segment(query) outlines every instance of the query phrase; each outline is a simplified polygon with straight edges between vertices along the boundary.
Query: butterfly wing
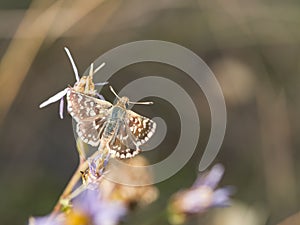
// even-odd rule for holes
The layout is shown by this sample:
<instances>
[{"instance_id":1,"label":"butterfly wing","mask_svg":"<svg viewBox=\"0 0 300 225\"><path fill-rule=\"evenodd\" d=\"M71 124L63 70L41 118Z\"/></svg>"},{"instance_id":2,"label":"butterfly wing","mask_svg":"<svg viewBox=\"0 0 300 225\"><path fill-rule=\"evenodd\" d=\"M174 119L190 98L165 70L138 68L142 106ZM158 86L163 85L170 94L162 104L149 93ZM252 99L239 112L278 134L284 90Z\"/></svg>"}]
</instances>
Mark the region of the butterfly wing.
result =
<instances>
[{"instance_id":1,"label":"butterfly wing","mask_svg":"<svg viewBox=\"0 0 300 225\"><path fill-rule=\"evenodd\" d=\"M156 123L152 120L146 117L140 115L130 110L127 110L127 115L126 122L129 132L130 136L134 143L139 146L147 142L153 135L156 129Z\"/></svg>"},{"instance_id":2,"label":"butterfly wing","mask_svg":"<svg viewBox=\"0 0 300 225\"><path fill-rule=\"evenodd\" d=\"M98 116L101 118L106 116L108 110L113 106L110 102L102 100L77 92L72 89L69 89L71 90L67 93L68 111L72 117L73 117L76 122L80 122L80 121L91 117Z\"/></svg>"},{"instance_id":3,"label":"butterfly wing","mask_svg":"<svg viewBox=\"0 0 300 225\"><path fill-rule=\"evenodd\" d=\"M91 145L92 146L98 146L101 140L102 135L107 122L107 117L96 115L98 116L91 117L87 119L79 121L76 126L76 131L78 135L81 139L84 142Z\"/></svg>"},{"instance_id":4,"label":"butterfly wing","mask_svg":"<svg viewBox=\"0 0 300 225\"><path fill-rule=\"evenodd\" d=\"M131 137L130 132L127 125L124 121L119 121L119 122L116 129L114 134L108 144L109 149L111 154L116 157L121 159L134 157L136 155L140 152L139 146L135 143Z\"/></svg>"},{"instance_id":5,"label":"butterfly wing","mask_svg":"<svg viewBox=\"0 0 300 225\"><path fill-rule=\"evenodd\" d=\"M139 146L147 142L151 137L154 133L156 128L156 123L148 118L140 115L130 110L127 110L126 116L124 121L119 122L118 126L115 132L108 145L110 152L118 158L130 158L135 156L141 151Z\"/></svg>"},{"instance_id":6,"label":"butterfly wing","mask_svg":"<svg viewBox=\"0 0 300 225\"><path fill-rule=\"evenodd\" d=\"M82 140L84 142L93 146L98 146L109 114L109 109L113 106L110 102L102 100L89 96L83 94L72 89L67 93L68 107L68 111L77 123L76 127L76 131L78 135Z\"/></svg>"}]
</instances>

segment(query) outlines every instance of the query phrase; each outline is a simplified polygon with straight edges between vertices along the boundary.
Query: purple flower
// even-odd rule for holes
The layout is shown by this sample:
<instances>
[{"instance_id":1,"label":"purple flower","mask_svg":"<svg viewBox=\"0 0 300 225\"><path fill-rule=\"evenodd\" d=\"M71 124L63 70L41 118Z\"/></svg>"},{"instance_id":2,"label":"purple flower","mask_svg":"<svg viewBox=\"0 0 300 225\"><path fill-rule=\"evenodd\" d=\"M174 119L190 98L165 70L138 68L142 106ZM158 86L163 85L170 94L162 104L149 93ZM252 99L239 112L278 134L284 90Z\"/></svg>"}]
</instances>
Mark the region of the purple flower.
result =
<instances>
[{"instance_id":1,"label":"purple flower","mask_svg":"<svg viewBox=\"0 0 300 225\"><path fill-rule=\"evenodd\" d=\"M98 191L91 190L87 190L74 201L73 210L72 208L71 212L67 215L66 224L79 225L91 225L89 224L96 225L113 225L117 224L121 220L123 216L125 216L127 211L125 206L121 202L106 201L102 199Z\"/></svg>"},{"instance_id":2,"label":"purple flower","mask_svg":"<svg viewBox=\"0 0 300 225\"><path fill-rule=\"evenodd\" d=\"M88 189L95 190L99 187L100 181L102 181L102 176L110 158L110 156L109 152L100 152L95 155L96 156L91 157L88 159L88 163L89 167L84 171L83 170L82 174L83 183Z\"/></svg>"},{"instance_id":3,"label":"purple flower","mask_svg":"<svg viewBox=\"0 0 300 225\"><path fill-rule=\"evenodd\" d=\"M227 187L216 189L216 188L222 177L224 173L224 168L221 164L216 164L211 170L208 174L199 176L192 187L186 190L178 192L172 199L170 203L171 220L175 218L176 220L180 220L182 223L185 219L186 215L200 213L204 212L212 207L221 206L228 206L230 202L230 196L233 192L233 187ZM175 221L176 224L178 221Z\"/></svg>"},{"instance_id":4,"label":"purple flower","mask_svg":"<svg viewBox=\"0 0 300 225\"><path fill-rule=\"evenodd\" d=\"M41 217L31 217L29 220L29 225L64 225L65 219L64 215L62 214L60 214L55 216L49 215Z\"/></svg>"},{"instance_id":5,"label":"purple flower","mask_svg":"<svg viewBox=\"0 0 300 225\"><path fill-rule=\"evenodd\" d=\"M216 164L206 176L200 175L195 182L191 189L186 193L186 197L184 199L184 206L188 209L189 207L191 212L195 211L198 212L205 211L207 208L217 206L228 206L230 202L229 196L233 193L233 187L227 187L216 189L217 186L223 176L224 172L224 167L220 164Z\"/></svg>"}]
</instances>

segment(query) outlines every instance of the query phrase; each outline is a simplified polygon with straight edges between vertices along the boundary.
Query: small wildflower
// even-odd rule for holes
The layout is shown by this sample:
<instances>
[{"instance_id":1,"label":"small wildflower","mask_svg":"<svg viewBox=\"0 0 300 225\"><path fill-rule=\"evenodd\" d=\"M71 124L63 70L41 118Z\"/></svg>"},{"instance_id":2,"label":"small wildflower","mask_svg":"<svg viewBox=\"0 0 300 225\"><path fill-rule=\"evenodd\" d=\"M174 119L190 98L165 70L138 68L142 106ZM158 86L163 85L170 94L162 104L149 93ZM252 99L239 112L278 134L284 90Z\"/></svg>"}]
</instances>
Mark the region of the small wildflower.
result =
<instances>
[{"instance_id":1,"label":"small wildflower","mask_svg":"<svg viewBox=\"0 0 300 225\"><path fill-rule=\"evenodd\" d=\"M99 170L95 160L91 159L89 159L88 162L89 167L83 172L82 173L83 184L87 186L90 189L96 189L101 178L103 174L103 170ZM101 168L104 169L104 167Z\"/></svg>"},{"instance_id":2,"label":"small wildflower","mask_svg":"<svg viewBox=\"0 0 300 225\"><path fill-rule=\"evenodd\" d=\"M126 215L126 208L121 202L107 201L100 196L98 191L91 190L87 190L74 200L73 208L67 213L66 217L66 221L65 225L113 225L118 224L122 217Z\"/></svg>"},{"instance_id":3,"label":"small wildflower","mask_svg":"<svg viewBox=\"0 0 300 225\"><path fill-rule=\"evenodd\" d=\"M216 189L216 188L224 173L224 168L221 164L216 164L206 176L199 176L193 186L189 189L181 191L174 195L169 205L170 217L170 221L174 224L181 224L186 220L186 216L189 215L200 213L207 211L210 207L224 206L228 206L230 202L229 196L233 193L232 187L227 187Z\"/></svg>"},{"instance_id":4,"label":"small wildflower","mask_svg":"<svg viewBox=\"0 0 300 225\"><path fill-rule=\"evenodd\" d=\"M80 172L82 173L82 180L84 185L89 189L90 189L94 190L98 188L99 184L102 180L103 175L106 167L110 158L110 154L106 148L101 152L97 152L97 154L92 157L91 156L88 160L88 168L84 171Z\"/></svg>"}]
</instances>

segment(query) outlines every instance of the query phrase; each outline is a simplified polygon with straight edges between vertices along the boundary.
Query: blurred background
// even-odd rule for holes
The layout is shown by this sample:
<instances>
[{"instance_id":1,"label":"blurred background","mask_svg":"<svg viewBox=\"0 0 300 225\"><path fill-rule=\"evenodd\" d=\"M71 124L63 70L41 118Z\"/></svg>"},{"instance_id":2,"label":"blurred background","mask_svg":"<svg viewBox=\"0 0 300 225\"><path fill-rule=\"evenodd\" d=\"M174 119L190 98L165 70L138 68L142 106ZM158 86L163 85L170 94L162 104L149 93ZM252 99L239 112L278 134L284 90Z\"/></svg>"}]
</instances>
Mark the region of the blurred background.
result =
<instances>
[{"instance_id":1,"label":"blurred background","mask_svg":"<svg viewBox=\"0 0 300 225\"><path fill-rule=\"evenodd\" d=\"M293 0L282 1L194 0L165 0L161 1L115 0L62 0L58 1L2 0L0 4L0 176L0 224L27 224L27 216L49 214L76 167L78 160L70 115L60 121L58 114L58 103L39 110L39 104L68 85L73 85L75 80L70 64L63 50L64 46L69 46L81 74L100 55L113 48L132 41L153 39L174 42L190 49L202 58L214 72L223 90L228 111L227 130L222 148L214 163L221 162L226 170L221 185L234 185L236 189L232 207L224 209L214 209L203 215L192 219L189 224L234 225L252 225L275 224L300 210L300 165L299 142L300 125L299 121L300 105L299 98L300 78L299 74L300 46L300 2ZM173 177L157 185L160 191L159 200L148 207L135 211L126 224L166 224L166 220L154 223L149 220L164 208L170 195L179 189L190 186L196 177L198 165L210 133L210 111L204 95L197 85L182 72L169 66L153 63L142 63L124 68L113 76L109 81L117 91L134 79L151 75L159 75L173 80L187 90L197 106L201 122L200 142L193 157L183 169ZM168 131L166 138L156 150L143 155L152 163L168 156L176 145L180 132L180 123L175 109L167 101L149 98L155 101L154 107L134 106L137 112L152 117L159 115L166 120ZM115 97L105 86L101 92L110 102Z\"/></svg>"}]
</instances>

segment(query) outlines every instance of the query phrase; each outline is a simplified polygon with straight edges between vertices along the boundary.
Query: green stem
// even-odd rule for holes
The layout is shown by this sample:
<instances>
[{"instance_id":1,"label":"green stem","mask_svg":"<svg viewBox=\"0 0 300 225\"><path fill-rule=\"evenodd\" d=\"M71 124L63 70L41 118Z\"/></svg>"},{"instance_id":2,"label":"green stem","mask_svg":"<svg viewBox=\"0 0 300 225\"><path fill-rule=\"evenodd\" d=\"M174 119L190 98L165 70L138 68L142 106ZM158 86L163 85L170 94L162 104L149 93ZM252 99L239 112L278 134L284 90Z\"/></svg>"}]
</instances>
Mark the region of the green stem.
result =
<instances>
[{"instance_id":1,"label":"green stem","mask_svg":"<svg viewBox=\"0 0 300 225\"><path fill-rule=\"evenodd\" d=\"M79 164L76 170L70 180L60 197L53 209L52 214L56 214L60 211L62 206L61 203L62 200L69 198L70 195L75 186L81 178L81 171L85 171L88 167L88 162L86 159L86 161L79 163ZM97 153L96 151L92 156L92 157L96 155Z\"/></svg>"}]
</instances>

